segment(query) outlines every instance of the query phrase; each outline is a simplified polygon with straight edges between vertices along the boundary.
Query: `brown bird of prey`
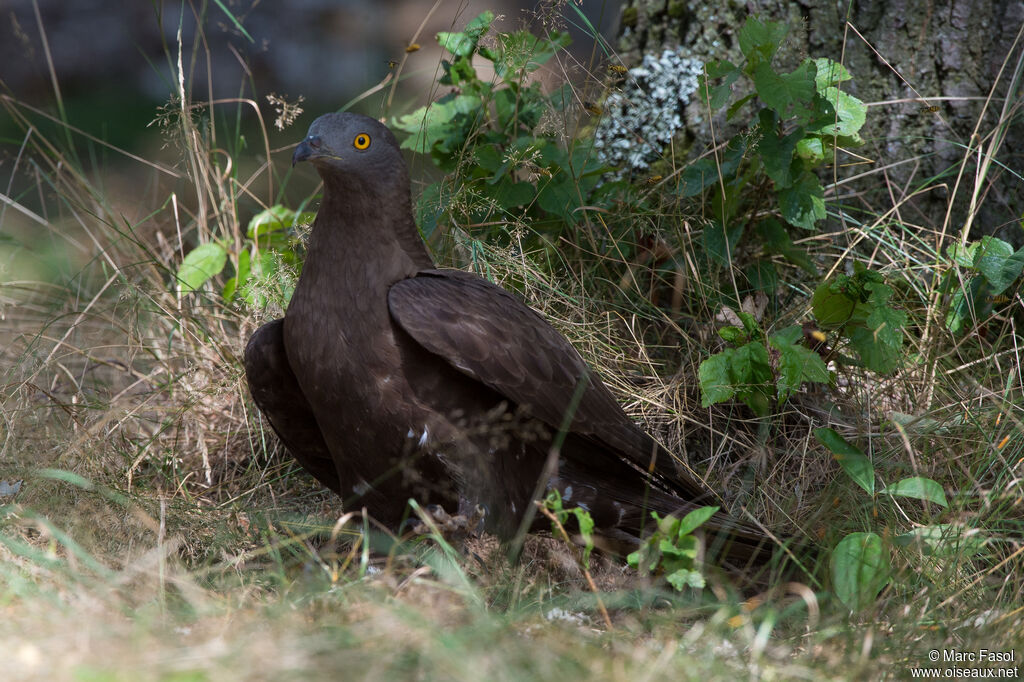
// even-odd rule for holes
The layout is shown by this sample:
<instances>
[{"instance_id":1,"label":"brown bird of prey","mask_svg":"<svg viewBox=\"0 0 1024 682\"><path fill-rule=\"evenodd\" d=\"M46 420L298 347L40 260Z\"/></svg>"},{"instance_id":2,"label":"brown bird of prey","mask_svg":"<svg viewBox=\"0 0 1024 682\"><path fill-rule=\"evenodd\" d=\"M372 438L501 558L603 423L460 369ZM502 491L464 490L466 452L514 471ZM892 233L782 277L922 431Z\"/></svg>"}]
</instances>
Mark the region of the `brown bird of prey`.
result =
<instances>
[{"instance_id":1,"label":"brown bird of prey","mask_svg":"<svg viewBox=\"0 0 1024 682\"><path fill-rule=\"evenodd\" d=\"M402 519L408 499L462 510L483 507L485 528L507 541L529 525L534 501L554 488L566 502L589 511L599 532L610 538L635 538L652 525L650 511L681 514L715 500L695 477L673 467L671 455L629 419L610 392L569 342L537 313L501 287L469 272L437 269L420 235L411 212L409 176L395 137L383 124L362 115L343 113L318 117L294 152L293 163L311 161L323 180L322 202L312 228L302 273L284 317L264 325L253 334L244 353L246 374L254 400L292 455L316 478L344 499L356 499L376 518L392 526ZM720 513L708 525L726 539L724 551L735 561L764 559L764 535Z\"/></svg>"}]
</instances>

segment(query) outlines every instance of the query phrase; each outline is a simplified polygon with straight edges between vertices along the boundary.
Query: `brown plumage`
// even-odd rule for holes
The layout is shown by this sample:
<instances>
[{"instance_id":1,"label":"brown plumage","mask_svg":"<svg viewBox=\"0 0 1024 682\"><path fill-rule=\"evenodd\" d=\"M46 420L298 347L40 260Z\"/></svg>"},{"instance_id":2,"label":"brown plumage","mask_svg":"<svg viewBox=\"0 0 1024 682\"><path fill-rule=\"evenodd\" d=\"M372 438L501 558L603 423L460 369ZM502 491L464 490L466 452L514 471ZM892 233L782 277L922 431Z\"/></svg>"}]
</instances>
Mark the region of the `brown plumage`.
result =
<instances>
[{"instance_id":1,"label":"brown plumage","mask_svg":"<svg viewBox=\"0 0 1024 682\"><path fill-rule=\"evenodd\" d=\"M682 513L715 499L694 477L673 467L671 455L631 422L607 388L562 335L510 293L471 273L436 269L412 219L407 171L396 141L386 126L356 114L328 114L317 119L294 153L293 162L312 161L323 180L323 199L309 240L307 261L285 316L258 329L246 348L245 369L254 399L295 459L328 487L391 525L402 519L408 498L464 510L478 504L486 510L485 526L506 540L516 533L537 492L557 488L568 503L588 508L602 534L619 539L635 539L650 522L649 512ZM720 513L708 524L725 538L724 551L734 562L764 559L768 554L763 534Z\"/></svg>"}]
</instances>

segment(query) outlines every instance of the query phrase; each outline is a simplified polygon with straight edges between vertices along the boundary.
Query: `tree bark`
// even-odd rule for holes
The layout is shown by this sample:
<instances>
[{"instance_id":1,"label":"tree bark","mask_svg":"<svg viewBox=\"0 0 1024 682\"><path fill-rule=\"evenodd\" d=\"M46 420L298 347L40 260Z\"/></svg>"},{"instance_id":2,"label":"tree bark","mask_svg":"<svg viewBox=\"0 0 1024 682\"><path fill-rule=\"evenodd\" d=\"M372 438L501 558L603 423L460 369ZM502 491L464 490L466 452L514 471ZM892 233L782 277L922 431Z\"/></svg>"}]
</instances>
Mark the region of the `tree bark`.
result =
<instances>
[{"instance_id":1,"label":"tree bark","mask_svg":"<svg viewBox=\"0 0 1024 682\"><path fill-rule=\"evenodd\" d=\"M1015 43L1024 24L1024 0L852 0L848 2L756 0L715 6L680 0L627 0L620 17L619 52L626 65L638 64L644 54L678 47L686 55L700 60L727 59L738 64L742 59L736 37L748 14L789 23L790 31L777 60L782 68L792 68L804 57L828 57L841 62L854 74L847 90L871 105L862 135L867 143L854 151L871 159L873 166L859 165L841 171L840 176L879 169L859 184L863 206L881 212L883 204L871 199L899 202L939 175L945 187L921 193L901 205L897 219L932 230L946 228L954 236L967 223L973 235L994 234L1019 244L1024 241L1020 223L1024 206L1024 123L1021 114L1022 84L1011 83L1023 46ZM1006 136L985 179L986 194L977 215L968 221L969 194L978 176L977 150L988 151L989 137L1000 128L1002 118ZM686 112L687 133L702 147L711 141L705 114L696 100ZM947 205L969 145L973 150L961 181L951 218L946 221ZM1017 113L1008 122L1004 105Z\"/></svg>"}]
</instances>

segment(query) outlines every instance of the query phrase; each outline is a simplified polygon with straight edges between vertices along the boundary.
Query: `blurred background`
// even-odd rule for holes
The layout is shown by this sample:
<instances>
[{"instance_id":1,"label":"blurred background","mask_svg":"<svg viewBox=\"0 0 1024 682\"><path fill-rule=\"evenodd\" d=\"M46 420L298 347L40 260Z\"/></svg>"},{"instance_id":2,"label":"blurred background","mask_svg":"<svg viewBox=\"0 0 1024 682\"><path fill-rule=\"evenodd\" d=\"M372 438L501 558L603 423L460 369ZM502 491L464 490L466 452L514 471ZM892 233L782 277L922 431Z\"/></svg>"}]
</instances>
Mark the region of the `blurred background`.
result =
<instances>
[{"instance_id":1,"label":"blurred background","mask_svg":"<svg viewBox=\"0 0 1024 682\"><path fill-rule=\"evenodd\" d=\"M269 121L274 117L265 95L274 93L291 102L304 96L302 129L318 114L337 109L386 78L414 42L422 47L408 56L391 113L401 113L427 102L442 54L434 38L438 31L458 30L479 13L490 9L501 18L494 25L504 31L564 13L564 3L444 0L433 1L299 0L285 4L250 0L224 0L225 12L217 2L137 2L112 4L101 0L6 0L0 4L0 76L3 92L55 114L54 73L70 120L84 130L117 146L143 149L157 110L176 91L175 60L180 26L186 80L195 100L256 97ZM615 34L619 2L589 2L578 7L606 37ZM565 27L573 35L573 55L587 61L594 50L594 40L581 30L576 12L569 10ZM382 96L364 103L363 111L380 115ZM203 35L196 30L202 21Z\"/></svg>"}]
</instances>

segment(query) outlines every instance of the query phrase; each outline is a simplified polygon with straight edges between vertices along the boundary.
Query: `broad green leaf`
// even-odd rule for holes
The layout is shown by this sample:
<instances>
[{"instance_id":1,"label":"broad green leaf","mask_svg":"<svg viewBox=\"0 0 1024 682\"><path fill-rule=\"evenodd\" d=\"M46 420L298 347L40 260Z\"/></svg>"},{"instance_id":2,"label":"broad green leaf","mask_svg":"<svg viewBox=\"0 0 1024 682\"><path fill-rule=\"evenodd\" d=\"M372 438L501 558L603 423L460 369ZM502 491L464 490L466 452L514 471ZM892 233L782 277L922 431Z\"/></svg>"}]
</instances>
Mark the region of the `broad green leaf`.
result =
<instances>
[{"instance_id":1,"label":"broad green leaf","mask_svg":"<svg viewBox=\"0 0 1024 682\"><path fill-rule=\"evenodd\" d=\"M701 407L708 407L714 404L728 400L736 393L732 383L729 367L735 353L735 349L728 349L702 361L699 367L699 380L702 396Z\"/></svg>"},{"instance_id":2,"label":"broad green leaf","mask_svg":"<svg viewBox=\"0 0 1024 682\"><path fill-rule=\"evenodd\" d=\"M880 373L888 373L897 368L902 360L903 328L906 323L906 314L889 306L887 302L892 294L892 289L884 284L871 283L864 286L870 291L869 303L863 307L870 311L865 321L866 328L857 328L850 333L851 346L857 351L866 367Z\"/></svg>"},{"instance_id":3,"label":"broad green leaf","mask_svg":"<svg viewBox=\"0 0 1024 682\"><path fill-rule=\"evenodd\" d=\"M948 503L942 486L932 479L923 477L909 477L884 488L882 492L895 496L901 496L929 501L948 509Z\"/></svg>"},{"instance_id":4,"label":"broad green leaf","mask_svg":"<svg viewBox=\"0 0 1024 682\"><path fill-rule=\"evenodd\" d=\"M795 226L810 230L815 229L816 222L825 218L826 214L823 188L815 175L808 171L804 171L798 177L792 186L780 189L777 193L780 210L785 220Z\"/></svg>"},{"instance_id":5,"label":"broad green leaf","mask_svg":"<svg viewBox=\"0 0 1024 682\"><path fill-rule=\"evenodd\" d=\"M251 259L251 255L249 249L243 249L239 254L238 263L235 276L229 279L226 283L222 294L224 299L229 302L233 300L239 287L245 284L250 277L251 273L250 263Z\"/></svg>"},{"instance_id":6,"label":"broad green leaf","mask_svg":"<svg viewBox=\"0 0 1024 682\"><path fill-rule=\"evenodd\" d=\"M833 586L837 597L851 610L857 611L872 604L879 593L889 582L891 567L889 556L884 549L880 537L873 533L852 533L841 540L833 550L831 558L831 571Z\"/></svg>"},{"instance_id":7,"label":"broad green leaf","mask_svg":"<svg viewBox=\"0 0 1024 682\"><path fill-rule=\"evenodd\" d=\"M273 231L285 230L293 225L296 219L296 213L287 207L277 204L256 214L249 222L247 228L247 236L255 241Z\"/></svg>"},{"instance_id":8,"label":"broad green leaf","mask_svg":"<svg viewBox=\"0 0 1024 682\"><path fill-rule=\"evenodd\" d=\"M699 571L690 569L679 569L670 573L665 576L667 582L677 591L682 591L687 587L698 589L704 588L706 584L705 579Z\"/></svg>"},{"instance_id":9,"label":"broad green leaf","mask_svg":"<svg viewBox=\"0 0 1024 682\"><path fill-rule=\"evenodd\" d=\"M816 321L823 328L834 328L846 324L851 318L857 303L847 292L842 284L851 279L845 275L840 275L820 284L816 289L812 297L812 311Z\"/></svg>"},{"instance_id":10,"label":"broad green leaf","mask_svg":"<svg viewBox=\"0 0 1024 682\"><path fill-rule=\"evenodd\" d=\"M830 450L840 465L850 478L869 494L874 496L874 469L869 459L860 449L849 443L839 434L831 428L815 428L814 433L815 438Z\"/></svg>"},{"instance_id":11,"label":"broad green leaf","mask_svg":"<svg viewBox=\"0 0 1024 682\"><path fill-rule=\"evenodd\" d=\"M814 82L814 66L812 62L806 62L790 73L780 74L776 72L766 63L759 64L755 69L752 77L759 97L766 105L777 112L781 119L787 120L793 117L798 125L806 124L814 114L813 103L816 93Z\"/></svg>"},{"instance_id":12,"label":"broad green leaf","mask_svg":"<svg viewBox=\"0 0 1024 682\"><path fill-rule=\"evenodd\" d=\"M719 336L724 340L730 343L737 344L746 343L749 339L748 333L742 328L730 325L720 328L718 331Z\"/></svg>"},{"instance_id":13,"label":"broad green leaf","mask_svg":"<svg viewBox=\"0 0 1024 682\"><path fill-rule=\"evenodd\" d=\"M825 159L825 154L824 145L822 139L818 137L805 137L797 142L795 153L808 164L813 167L821 162Z\"/></svg>"},{"instance_id":14,"label":"broad green leaf","mask_svg":"<svg viewBox=\"0 0 1024 682\"><path fill-rule=\"evenodd\" d=\"M464 140L456 121L457 117L471 115L476 116L479 112L481 104L480 97L462 94L454 96L447 96L426 107L422 107L410 114L396 118L392 123L395 127L410 134L401 144L401 148L410 149L420 153L428 153L437 147L446 152L450 152L459 147Z\"/></svg>"},{"instance_id":15,"label":"broad green leaf","mask_svg":"<svg viewBox=\"0 0 1024 682\"><path fill-rule=\"evenodd\" d=\"M805 382L828 383L831 378L823 359L814 351L804 346L791 342L787 343L777 334L770 337L770 343L779 351L780 355L778 362L778 377L776 383L778 398L780 403L786 400L800 388ZM799 326L791 327L797 334L802 334Z\"/></svg>"},{"instance_id":16,"label":"broad green leaf","mask_svg":"<svg viewBox=\"0 0 1024 682\"><path fill-rule=\"evenodd\" d=\"M703 245L706 253L720 266L727 267L731 262L732 256L742 236L744 228L744 223L739 221L732 221L728 229L723 229L720 221L716 219L708 223L703 230Z\"/></svg>"},{"instance_id":17,"label":"broad green leaf","mask_svg":"<svg viewBox=\"0 0 1024 682\"><path fill-rule=\"evenodd\" d=\"M759 259L754 261L744 268L743 273L750 285L755 290L762 291L770 297L775 296L779 285L779 279L778 272L774 263L769 259Z\"/></svg>"},{"instance_id":18,"label":"broad green leaf","mask_svg":"<svg viewBox=\"0 0 1024 682\"><path fill-rule=\"evenodd\" d=\"M709 105L713 110L717 110L724 106L730 96L732 86L741 74L740 70L729 62L723 60L710 62L705 65L707 75L702 74L698 78L699 92L702 97L710 97ZM723 82L712 86L707 79L717 79L724 78Z\"/></svg>"},{"instance_id":19,"label":"broad green leaf","mask_svg":"<svg viewBox=\"0 0 1024 682\"><path fill-rule=\"evenodd\" d=\"M489 28L494 19L494 12L486 11L475 18L468 24L463 32L439 32L436 37L438 43L446 50L454 55L462 57L470 55L474 50L480 38Z\"/></svg>"},{"instance_id":20,"label":"broad green leaf","mask_svg":"<svg viewBox=\"0 0 1024 682\"><path fill-rule=\"evenodd\" d=\"M788 32L788 28L784 22L763 21L751 15L741 28L738 35L740 49L749 62L754 64L770 62Z\"/></svg>"},{"instance_id":21,"label":"broad green leaf","mask_svg":"<svg viewBox=\"0 0 1024 682\"><path fill-rule=\"evenodd\" d=\"M815 82L817 90L821 93L827 88L852 79L852 76L847 69L843 65L828 58L819 58L814 60L816 68L816 77Z\"/></svg>"},{"instance_id":22,"label":"broad green leaf","mask_svg":"<svg viewBox=\"0 0 1024 682\"><path fill-rule=\"evenodd\" d=\"M798 128L788 135L780 138L777 132L778 124L778 115L768 109L762 109L759 115L760 122L759 126L762 136L757 148L758 153L762 160L766 174L775 182L778 188L789 187L793 181L793 157L798 141L803 138L804 132L802 128Z\"/></svg>"},{"instance_id":23,"label":"broad green leaf","mask_svg":"<svg viewBox=\"0 0 1024 682\"><path fill-rule=\"evenodd\" d=\"M948 329L955 334L964 331L968 322L974 322L981 319L985 310L989 307L988 299L990 292L987 277L975 276L969 279L965 287L961 286L954 292L945 322Z\"/></svg>"},{"instance_id":24,"label":"broad green leaf","mask_svg":"<svg viewBox=\"0 0 1024 682\"><path fill-rule=\"evenodd\" d=\"M528 31L522 30L507 34L500 34L499 38L502 48L501 58L496 64L496 71L501 78L517 78L521 70L527 73L535 71L552 58L558 51L567 47L571 41L568 33L555 30L545 37L538 37Z\"/></svg>"},{"instance_id":25,"label":"broad green leaf","mask_svg":"<svg viewBox=\"0 0 1024 682\"><path fill-rule=\"evenodd\" d=\"M1000 295L1015 281L1019 278L1024 267L1024 248L1015 252L1008 243L1000 239L987 235L981 239L976 252L974 267L988 279L991 288L990 295Z\"/></svg>"},{"instance_id":26,"label":"broad green leaf","mask_svg":"<svg viewBox=\"0 0 1024 682\"><path fill-rule=\"evenodd\" d=\"M194 291L223 270L227 261L227 251L215 241L198 246L186 255L177 273L177 280L178 290L182 293L188 293Z\"/></svg>"},{"instance_id":27,"label":"broad green leaf","mask_svg":"<svg viewBox=\"0 0 1024 682\"><path fill-rule=\"evenodd\" d=\"M921 526L895 538L894 543L902 547L916 547L926 555L945 557L956 557L967 558L975 556L983 552L987 543L985 536L978 530L951 524L937 524L926 526Z\"/></svg>"},{"instance_id":28,"label":"broad green leaf","mask_svg":"<svg viewBox=\"0 0 1024 682\"><path fill-rule=\"evenodd\" d=\"M492 196L500 208L506 210L525 205L532 201L536 194L536 190L533 185L527 182L513 182L510 177L504 177L494 188Z\"/></svg>"},{"instance_id":29,"label":"broad green leaf","mask_svg":"<svg viewBox=\"0 0 1024 682\"><path fill-rule=\"evenodd\" d=\"M973 242L966 245L962 245L958 243L951 244L947 248L947 256L958 265L965 268L972 268L974 267L977 250L979 246L979 242Z\"/></svg>"},{"instance_id":30,"label":"broad green leaf","mask_svg":"<svg viewBox=\"0 0 1024 682\"><path fill-rule=\"evenodd\" d=\"M767 251L782 256L811 275L817 277L819 273L814 264L808 256L805 250L795 245L785 227L776 218L768 217L758 223L757 230Z\"/></svg>"},{"instance_id":31,"label":"broad green leaf","mask_svg":"<svg viewBox=\"0 0 1024 682\"><path fill-rule=\"evenodd\" d=\"M721 509L717 506L705 506L691 511L682 518L676 530L676 537L680 538L691 533L706 522Z\"/></svg>"},{"instance_id":32,"label":"broad green leaf","mask_svg":"<svg viewBox=\"0 0 1024 682\"><path fill-rule=\"evenodd\" d=\"M834 117L822 124L808 128L808 132L823 135L848 137L860 142L858 132L862 128L866 120L867 107L861 100L834 87L829 87L822 93L822 97L834 107L835 113Z\"/></svg>"},{"instance_id":33,"label":"broad green leaf","mask_svg":"<svg viewBox=\"0 0 1024 682\"><path fill-rule=\"evenodd\" d=\"M451 188L447 181L442 180L426 187L417 199L415 210L417 223L421 233L425 239L429 239L437 227L438 221L443 214L451 196Z\"/></svg>"}]
</instances>

